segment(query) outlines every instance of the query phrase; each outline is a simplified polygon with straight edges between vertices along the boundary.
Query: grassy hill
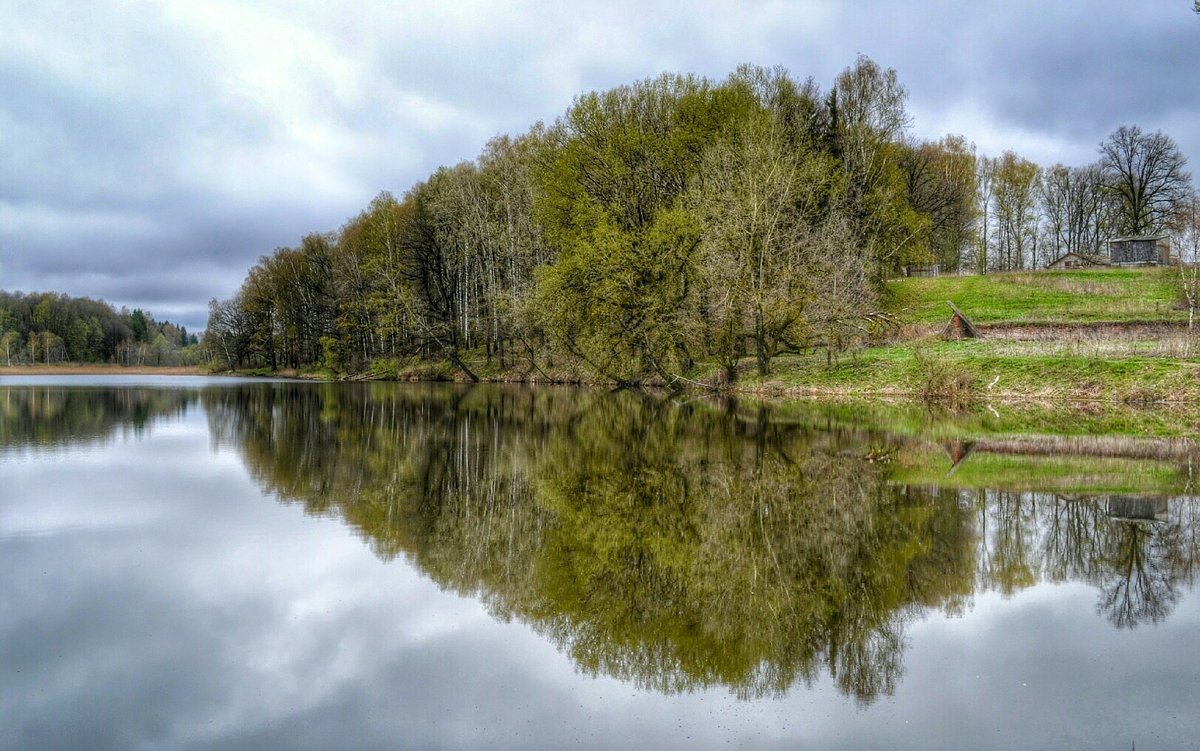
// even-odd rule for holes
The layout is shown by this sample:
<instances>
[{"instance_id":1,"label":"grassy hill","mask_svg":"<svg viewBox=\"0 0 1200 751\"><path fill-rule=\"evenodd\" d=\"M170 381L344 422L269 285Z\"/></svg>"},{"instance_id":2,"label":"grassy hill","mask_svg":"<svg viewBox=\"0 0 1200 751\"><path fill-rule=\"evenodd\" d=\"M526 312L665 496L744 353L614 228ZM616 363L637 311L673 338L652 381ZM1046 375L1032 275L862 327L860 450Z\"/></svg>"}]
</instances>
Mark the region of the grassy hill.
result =
<instances>
[{"instance_id":1,"label":"grassy hill","mask_svg":"<svg viewBox=\"0 0 1200 751\"><path fill-rule=\"evenodd\" d=\"M895 280L887 283L889 312L905 323L944 323L950 315L946 300L953 302L977 325L1000 323L1073 323L1171 321L1186 321L1186 312L1179 307L1180 297L1177 272L1170 268L1108 269L1052 272L1048 271L1013 272L974 276L949 276Z\"/></svg>"},{"instance_id":2,"label":"grassy hill","mask_svg":"<svg viewBox=\"0 0 1200 751\"><path fill-rule=\"evenodd\" d=\"M838 355L830 364L823 353L776 358L766 379L748 373L741 384L745 390L769 393L918 396L933 401L972 399L1094 400L1135 403L1200 401L1200 336L1179 325L1186 321L1175 269L1166 268L1020 272L975 276L903 279L887 283L887 309L900 325L885 343ZM985 333L981 340L942 341L936 334L952 314L945 302L952 301ZM1037 335L1012 330L1015 326L1031 326Z\"/></svg>"}]
</instances>

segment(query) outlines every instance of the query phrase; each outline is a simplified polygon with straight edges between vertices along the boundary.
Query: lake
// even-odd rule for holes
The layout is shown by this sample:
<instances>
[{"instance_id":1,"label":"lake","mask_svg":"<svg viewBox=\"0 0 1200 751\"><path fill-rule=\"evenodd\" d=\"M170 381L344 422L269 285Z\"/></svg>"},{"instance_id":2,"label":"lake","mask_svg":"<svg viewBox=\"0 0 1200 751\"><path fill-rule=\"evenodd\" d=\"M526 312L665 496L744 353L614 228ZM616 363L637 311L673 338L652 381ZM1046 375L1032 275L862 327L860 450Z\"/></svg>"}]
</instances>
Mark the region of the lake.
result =
<instances>
[{"instance_id":1,"label":"lake","mask_svg":"<svg viewBox=\"0 0 1200 751\"><path fill-rule=\"evenodd\" d=\"M189 378L0 378L0 748L13 749L541 748L1156 749L1197 747L1200 728L1200 604L1193 589L1200 555L1200 496L1194 495L1195 446L1188 441L1014 436L995 429L1006 416L929 418L922 410L814 403L766 404L547 387L308 383Z\"/></svg>"}]
</instances>

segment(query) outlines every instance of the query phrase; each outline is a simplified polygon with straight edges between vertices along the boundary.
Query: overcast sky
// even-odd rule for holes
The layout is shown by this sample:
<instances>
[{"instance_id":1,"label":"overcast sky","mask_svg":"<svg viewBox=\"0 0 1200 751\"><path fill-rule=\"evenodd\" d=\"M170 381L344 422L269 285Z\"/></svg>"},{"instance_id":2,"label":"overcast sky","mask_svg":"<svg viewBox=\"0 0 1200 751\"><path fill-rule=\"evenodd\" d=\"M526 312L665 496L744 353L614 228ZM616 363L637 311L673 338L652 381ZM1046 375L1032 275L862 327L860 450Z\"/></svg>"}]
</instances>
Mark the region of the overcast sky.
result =
<instances>
[{"instance_id":1,"label":"overcast sky","mask_svg":"<svg viewBox=\"0 0 1200 751\"><path fill-rule=\"evenodd\" d=\"M108 299L201 330L209 298L231 296L256 258L313 231L334 230L384 189L400 194L438 166L475 157L493 134L522 132L535 120L553 121L581 91L609 88L669 71L723 78L741 62L784 66L801 79L812 75L824 87L861 52L897 71L908 92L915 136L932 138L959 132L991 156L1009 148L1042 164L1092 162L1099 142L1123 123L1168 133L1200 171L1200 21L1189 0L942 2L656 2L471 2L289 3L254 0L151 2L0 2L0 289L57 291Z\"/></svg>"}]
</instances>

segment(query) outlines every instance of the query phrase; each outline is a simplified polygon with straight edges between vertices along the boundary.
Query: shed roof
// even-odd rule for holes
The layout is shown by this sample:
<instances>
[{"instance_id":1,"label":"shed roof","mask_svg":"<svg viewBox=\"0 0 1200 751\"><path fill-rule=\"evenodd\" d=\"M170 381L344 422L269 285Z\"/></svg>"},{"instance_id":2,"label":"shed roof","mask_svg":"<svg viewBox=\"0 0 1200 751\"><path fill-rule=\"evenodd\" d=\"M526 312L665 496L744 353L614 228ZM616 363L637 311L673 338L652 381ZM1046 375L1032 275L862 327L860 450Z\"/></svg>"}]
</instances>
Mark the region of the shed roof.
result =
<instances>
[{"instance_id":1,"label":"shed roof","mask_svg":"<svg viewBox=\"0 0 1200 751\"><path fill-rule=\"evenodd\" d=\"M1109 262L1099 257L1086 256L1074 251L1069 251L1059 256L1046 264L1047 266L1051 266L1069 257L1075 257L1085 261L1093 265L1109 265Z\"/></svg>"}]
</instances>

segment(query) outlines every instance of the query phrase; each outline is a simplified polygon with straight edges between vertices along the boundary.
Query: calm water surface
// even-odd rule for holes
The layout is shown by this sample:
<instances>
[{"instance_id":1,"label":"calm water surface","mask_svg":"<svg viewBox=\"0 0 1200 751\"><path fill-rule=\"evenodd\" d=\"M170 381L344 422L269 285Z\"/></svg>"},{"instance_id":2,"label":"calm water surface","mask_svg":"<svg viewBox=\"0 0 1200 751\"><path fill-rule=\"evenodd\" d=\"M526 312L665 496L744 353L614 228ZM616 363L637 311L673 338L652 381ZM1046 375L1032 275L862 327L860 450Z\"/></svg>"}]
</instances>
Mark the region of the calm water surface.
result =
<instances>
[{"instance_id":1,"label":"calm water surface","mask_svg":"<svg viewBox=\"0 0 1200 751\"><path fill-rule=\"evenodd\" d=\"M831 406L776 408L568 390L333 384L189 379L0 379L0 749L655 748L1168 749L1200 747L1200 611L1193 587L1200 550L1200 500L1192 496L1192 449L1176 444L907 439L856 423Z\"/></svg>"}]
</instances>

